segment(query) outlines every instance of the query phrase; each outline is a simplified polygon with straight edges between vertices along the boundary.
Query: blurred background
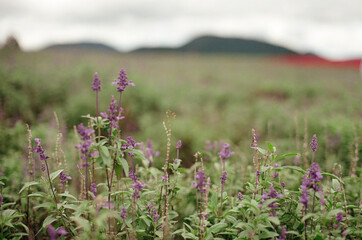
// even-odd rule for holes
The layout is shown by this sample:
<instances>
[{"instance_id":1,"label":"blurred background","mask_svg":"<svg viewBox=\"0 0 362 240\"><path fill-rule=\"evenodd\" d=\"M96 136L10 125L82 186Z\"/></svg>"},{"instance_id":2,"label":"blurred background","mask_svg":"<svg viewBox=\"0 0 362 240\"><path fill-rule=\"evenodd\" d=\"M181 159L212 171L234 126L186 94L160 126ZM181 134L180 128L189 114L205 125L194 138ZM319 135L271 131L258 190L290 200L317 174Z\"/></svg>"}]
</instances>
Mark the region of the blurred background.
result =
<instances>
[{"instance_id":1,"label":"blurred background","mask_svg":"<svg viewBox=\"0 0 362 240\"><path fill-rule=\"evenodd\" d=\"M166 118L165 111L170 110L176 113L176 119L172 121L173 148L179 138L183 143L181 156L186 166L191 166L195 151L204 151L206 141L231 143L235 161L241 161L251 164L251 128L255 129L259 137L259 146L266 146L266 141L272 142L280 153L294 152L299 154L297 158L287 158L283 164L304 166L310 157L308 146L313 134L317 133L319 146L317 160L325 170L332 170L335 163L342 164L345 173L349 172L351 161L358 161L358 155L361 151L362 115L362 85L361 70L362 44L362 2L357 0L343 1L319 0L291 1L281 0L239 1L168 1L164 0L106 1L87 0L39 1L14 0L0 2L0 172L9 176L20 166L26 166L27 144L26 123L30 125L34 137L41 137L50 155L55 151L58 130L62 133L62 146L68 162L78 162L78 154L74 148L77 143L72 127L87 120L81 117L87 114L96 115L95 94L91 89L94 73L98 72L102 82L100 97L100 110L106 111L111 95L116 93L115 86L111 85L121 68L125 68L129 78L137 85L126 89L122 99L125 118L121 124L124 137L131 135L139 142L152 141L155 149L162 153L155 161L156 166L162 166L165 157L166 137L162 123ZM59 117L59 129L54 113Z\"/></svg>"}]
</instances>

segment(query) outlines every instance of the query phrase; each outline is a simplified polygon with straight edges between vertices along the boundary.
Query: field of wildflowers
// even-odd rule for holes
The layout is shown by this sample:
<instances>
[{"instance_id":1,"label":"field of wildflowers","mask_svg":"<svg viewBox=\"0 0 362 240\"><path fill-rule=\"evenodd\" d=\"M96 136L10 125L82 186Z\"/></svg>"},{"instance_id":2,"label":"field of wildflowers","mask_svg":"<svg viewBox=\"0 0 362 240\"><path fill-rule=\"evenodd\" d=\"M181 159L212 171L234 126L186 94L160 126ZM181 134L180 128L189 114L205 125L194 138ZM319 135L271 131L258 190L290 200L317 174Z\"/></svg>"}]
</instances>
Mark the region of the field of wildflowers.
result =
<instances>
[{"instance_id":1,"label":"field of wildflowers","mask_svg":"<svg viewBox=\"0 0 362 240\"><path fill-rule=\"evenodd\" d=\"M162 134L142 142L134 128L140 128L141 124L134 125L136 113L146 108L156 108L156 112L163 110L150 99L135 79L129 80L125 70L121 69L114 83L105 79L112 79L96 72L84 91L90 92L92 97L78 100L87 101L85 105L75 102L82 110L68 110L83 114L78 118L68 117L67 124L76 124L73 135L65 134L57 114L51 116L55 119L55 134L41 126L27 127L27 138L19 126L4 122L2 126L11 126L8 133L12 138L21 134L27 142L20 147L9 138L6 150L3 146L0 180L0 202L1 208L0 239L241 239L360 239L362 235L359 225L361 221L361 169L359 165L359 125L351 125L347 156L341 156L344 152L335 148L342 145L324 146L337 138L330 132L319 135L320 131L309 137L305 129L303 141L298 142L301 134L298 129L293 131L297 147L285 146L292 145L290 139L276 141L284 148L265 140L268 133L278 139L288 127L272 134L270 124L261 124L247 130L248 140L238 146L238 142L229 131L247 131L230 125L233 130L226 129L230 122L223 126L224 131L218 131L216 140L200 144L194 143L192 132L189 137L179 133L178 124L182 124L174 112L168 111L159 120ZM278 102L285 98L282 91L272 92L284 86L280 86L254 94L263 94L270 101L271 91L273 100ZM13 119L20 117L33 125L33 113L22 112L22 116L16 116L14 108L6 107L7 117ZM65 94L70 86L63 86L64 89L49 89L52 97L65 101L59 91ZM221 103L219 114L226 114L227 98L216 95ZM19 172L19 161L13 161L26 155L25 170ZM340 157L340 165L330 163L326 159L331 156ZM20 106L42 112L36 102L29 102L30 106ZM267 117L281 114L277 108L263 113ZM127 95L128 91L141 91L147 98L142 98L137 95ZM305 120L302 129L312 125L312 130L319 124ZM196 127L189 122L187 135L200 124L195 121ZM278 153L277 148L286 149L287 153ZM190 112L187 109L181 112L181 117ZM101 95L105 88L109 96ZM299 117L294 118L293 124L297 124ZM156 130L145 129L146 134ZM103 107L105 101L109 102L107 108ZM259 133L258 126L265 126ZM17 82L9 81L9 87ZM329 134L335 137L323 139ZM230 141L218 141L227 137ZM239 149L245 149L246 157ZM133 112L133 103L138 110ZM213 119L218 123L224 119ZM192 93L193 86L187 86ZM200 112L207 111L200 106ZM162 88L162 80L158 87ZM47 142L55 142L53 146ZM355 100L349 100L353 105ZM152 123L150 116L146 117Z\"/></svg>"}]
</instances>

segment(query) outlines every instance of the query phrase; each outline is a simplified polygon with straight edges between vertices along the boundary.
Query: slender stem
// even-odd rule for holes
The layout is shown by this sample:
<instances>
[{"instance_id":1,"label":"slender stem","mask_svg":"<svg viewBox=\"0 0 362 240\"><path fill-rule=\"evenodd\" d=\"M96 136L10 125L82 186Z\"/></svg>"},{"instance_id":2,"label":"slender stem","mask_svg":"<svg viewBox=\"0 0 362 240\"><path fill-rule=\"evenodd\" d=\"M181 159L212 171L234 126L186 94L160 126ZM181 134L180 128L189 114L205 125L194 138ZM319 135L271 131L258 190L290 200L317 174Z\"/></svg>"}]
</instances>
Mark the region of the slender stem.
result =
<instances>
[{"instance_id":1,"label":"slender stem","mask_svg":"<svg viewBox=\"0 0 362 240\"><path fill-rule=\"evenodd\" d=\"M88 173L88 164L86 159L85 161L86 171L85 175L85 179L86 195L86 200L90 199L89 198L88 193L89 188Z\"/></svg>"},{"instance_id":2,"label":"slender stem","mask_svg":"<svg viewBox=\"0 0 362 240\"><path fill-rule=\"evenodd\" d=\"M50 185L51 191L53 195L55 202L56 204L57 202L57 201L54 191L52 184L52 182L50 178L50 174L48 164L46 160L44 160L46 165L47 173Z\"/></svg>"}]
</instances>

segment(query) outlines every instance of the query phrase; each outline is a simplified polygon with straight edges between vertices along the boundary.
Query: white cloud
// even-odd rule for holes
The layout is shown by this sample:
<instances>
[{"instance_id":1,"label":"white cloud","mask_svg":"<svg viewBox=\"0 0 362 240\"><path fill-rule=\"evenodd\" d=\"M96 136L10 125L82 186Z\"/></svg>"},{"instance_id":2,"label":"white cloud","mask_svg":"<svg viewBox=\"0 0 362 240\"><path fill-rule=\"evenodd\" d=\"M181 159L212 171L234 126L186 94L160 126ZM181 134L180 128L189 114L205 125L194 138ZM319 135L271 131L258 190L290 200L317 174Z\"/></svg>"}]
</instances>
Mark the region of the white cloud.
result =
<instances>
[{"instance_id":1,"label":"white cloud","mask_svg":"<svg viewBox=\"0 0 362 240\"><path fill-rule=\"evenodd\" d=\"M158 0L138 0L128 1L110 0L106 1L92 0L68 0L56 1L40 0L34 1L24 0L0 1L0 43L10 34L15 34L24 48L28 50L38 49L55 42L67 42L88 40L104 42L122 50L127 50L143 46L177 46L194 37L203 34L213 34L264 39L271 42L280 43L301 51L314 51L333 58L362 56L362 16L359 11L362 7L362 1L358 0L341 1L337 0L322 0L318 1L310 0L299 1L281 0L263 0L255 1L235 0L221 1L217 0L201 1L188 0L180 1Z\"/></svg>"}]
</instances>

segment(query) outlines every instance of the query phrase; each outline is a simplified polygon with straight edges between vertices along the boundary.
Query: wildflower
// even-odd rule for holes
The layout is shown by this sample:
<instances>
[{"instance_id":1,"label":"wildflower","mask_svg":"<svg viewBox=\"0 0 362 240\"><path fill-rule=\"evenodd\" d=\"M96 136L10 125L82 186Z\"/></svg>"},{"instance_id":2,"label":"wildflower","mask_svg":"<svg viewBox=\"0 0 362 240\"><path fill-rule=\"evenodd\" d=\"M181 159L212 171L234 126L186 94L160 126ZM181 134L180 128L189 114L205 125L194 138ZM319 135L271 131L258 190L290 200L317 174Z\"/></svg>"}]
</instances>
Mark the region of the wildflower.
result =
<instances>
[{"instance_id":1,"label":"wildflower","mask_svg":"<svg viewBox=\"0 0 362 240\"><path fill-rule=\"evenodd\" d=\"M111 99L111 104L110 102L107 112L108 110L108 113L104 113L102 112L99 114L103 117L108 119L110 123L110 126L114 128L117 128L118 124L118 121L124 118L124 116L121 116L121 112L123 111L123 108L119 107L118 106L117 102L112 94Z\"/></svg>"},{"instance_id":2,"label":"wildflower","mask_svg":"<svg viewBox=\"0 0 362 240\"><path fill-rule=\"evenodd\" d=\"M310 184L310 180L305 174L303 178L302 185L300 187L303 191L302 190L302 195L300 200L299 202L303 204L306 209L308 205L308 203L310 198L308 194L309 194L309 190L308 189Z\"/></svg>"},{"instance_id":3,"label":"wildflower","mask_svg":"<svg viewBox=\"0 0 362 240\"><path fill-rule=\"evenodd\" d=\"M80 136L81 136L81 140L86 140L90 139L91 136L94 132L94 130L89 129L83 125L83 123L79 124L77 129Z\"/></svg>"},{"instance_id":4,"label":"wildflower","mask_svg":"<svg viewBox=\"0 0 362 240\"><path fill-rule=\"evenodd\" d=\"M338 214L337 212L336 218L336 222L342 222L343 220L343 212L339 212Z\"/></svg>"},{"instance_id":5,"label":"wildflower","mask_svg":"<svg viewBox=\"0 0 362 240\"><path fill-rule=\"evenodd\" d=\"M37 138L35 138L35 141L37 145L34 147L32 151L35 152L39 153L40 157L40 159L46 161L49 157L45 155L45 150L42 148L41 143L41 139Z\"/></svg>"},{"instance_id":6,"label":"wildflower","mask_svg":"<svg viewBox=\"0 0 362 240\"><path fill-rule=\"evenodd\" d=\"M310 144L310 146L313 152L315 152L317 149L317 138L315 133L312 138L312 140Z\"/></svg>"},{"instance_id":7,"label":"wildflower","mask_svg":"<svg viewBox=\"0 0 362 240\"><path fill-rule=\"evenodd\" d=\"M98 191L97 192L97 187L96 183L92 183L90 186L90 190L94 195L95 197L97 195Z\"/></svg>"},{"instance_id":8,"label":"wildflower","mask_svg":"<svg viewBox=\"0 0 362 240\"><path fill-rule=\"evenodd\" d=\"M101 79L99 77L97 71L94 76L94 80L91 89L92 87L92 90L97 92L100 91L101 91Z\"/></svg>"},{"instance_id":9,"label":"wildflower","mask_svg":"<svg viewBox=\"0 0 362 240\"><path fill-rule=\"evenodd\" d=\"M283 182L282 181L281 185L284 190L285 187L285 183Z\"/></svg>"},{"instance_id":10,"label":"wildflower","mask_svg":"<svg viewBox=\"0 0 362 240\"><path fill-rule=\"evenodd\" d=\"M270 199L283 198L283 195L282 195L274 189L274 185L271 185L269 189L269 193L265 193L265 194L261 196L262 201L260 202L264 203L266 200ZM276 216L275 212L274 214L274 209L278 207L279 206L275 203L277 202L273 202L267 206L272 210L271 214L272 216Z\"/></svg>"},{"instance_id":11,"label":"wildflower","mask_svg":"<svg viewBox=\"0 0 362 240\"><path fill-rule=\"evenodd\" d=\"M153 162L153 157L159 156L160 153L158 151L154 151L153 148L153 146L151 140L148 139L147 141L147 145L146 148L142 142L140 145L140 150L142 150L143 151L146 158L150 164Z\"/></svg>"},{"instance_id":12,"label":"wildflower","mask_svg":"<svg viewBox=\"0 0 362 240\"><path fill-rule=\"evenodd\" d=\"M276 177L277 178L279 175L280 174L276 171L277 172L274 172L273 177L274 181Z\"/></svg>"},{"instance_id":13,"label":"wildflower","mask_svg":"<svg viewBox=\"0 0 362 240\"><path fill-rule=\"evenodd\" d=\"M238 194L238 198L241 202L243 199L243 195L240 191Z\"/></svg>"},{"instance_id":14,"label":"wildflower","mask_svg":"<svg viewBox=\"0 0 362 240\"><path fill-rule=\"evenodd\" d=\"M69 233L61 227L59 227L56 231L55 229L52 225L48 225L46 230L48 235L50 238L50 240L56 240L58 235L62 235L65 236Z\"/></svg>"},{"instance_id":15,"label":"wildflower","mask_svg":"<svg viewBox=\"0 0 362 240\"><path fill-rule=\"evenodd\" d=\"M125 220L126 218L127 211L125 207L122 207L121 215L120 213L121 218Z\"/></svg>"},{"instance_id":16,"label":"wildflower","mask_svg":"<svg viewBox=\"0 0 362 240\"><path fill-rule=\"evenodd\" d=\"M182 144L181 140L178 140L176 147L178 149L180 149L182 145Z\"/></svg>"},{"instance_id":17,"label":"wildflower","mask_svg":"<svg viewBox=\"0 0 362 240\"><path fill-rule=\"evenodd\" d=\"M111 84L114 85L118 85L117 87L117 91L121 93L122 92L123 92L128 85L132 86L136 86L135 85L131 80L129 81L126 80L128 79L126 71L122 68L119 73L119 75L118 80L114 80L116 81Z\"/></svg>"},{"instance_id":18,"label":"wildflower","mask_svg":"<svg viewBox=\"0 0 362 240\"><path fill-rule=\"evenodd\" d=\"M224 185L226 181L227 177L227 173L225 170L220 178L221 180L221 184Z\"/></svg>"},{"instance_id":19,"label":"wildflower","mask_svg":"<svg viewBox=\"0 0 362 240\"><path fill-rule=\"evenodd\" d=\"M196 187L195 188L200 190L201 193L205 193L206 191L206 184L207 186L206 178L205 174L203 170L199 169L198 172L195 177L196 183L195 181L192 185L192 187Z\"/></svg>"},{"instance_id":20,"label":"wildflower","mask_svg":"<svg viewBox=\"0 0 362 240\"><path fill-rule=\"evenodd\" d=\"M143 190L143 188L147 186L148 185L144 183L136 179L137 180L134 180L132 185L130 186L134 188L134 192L132 196L135 199L141 198L140 197L139 193Z\"/></svg>"},{"instance_id":21,"label":"wildflower","mask_svg":"<svg viewBox=\"0 0 362 240\"><path fill-rule=\"evenodd\" d=\"M230 145L228 144L224 144L224 145L220 152L219 151L219 156L222 160L226 160L227 159L234 154L234 152L230 152Z\"/></svg>"},{"instance_id":22,"label":"wildflower","mask_svg":"<svg viewBox=\"0 0 362 240\"><path fill-rule=\"evenodd\" d=\"M126 138L127 144L124 144L121 148L125 150L126 149L135 149L136 146L140 145L140 143L138 143L130 136L129 136ZM128 153L129 156L132 157L134 156L134 153Z\"/></svg>"},{"instance_id":23,"label":"wildflower","mask_svg":"<svg viewBox=\"0 0 362 240\"><path fill-rule=\"evenodd\" d=\"M314 191L319 191L319 186L318 188L317 182L320 182L323 178L323 177L320 171L321 171L320 167L317 163L313 162L310 169L306 174L308 174L311 182L313 182L312 185L312 187Z\"/></svg>"},{"instance_id":24,"label":"wildflower","mask_svg":"<svg viewBox=\"0 0 362 240\"><path fill-rule=\"evenodd\" d=\"M59 176L60 181L63 185L65 183L68 178L69 180L72 179L68 174L66 174L62 171Z\"/></svg>"},{"instance_id":25,"label":"wildflower","mask_svg":"<svg viewBox=\"0 0 362 240\"><path fill-rule=\"evenodd\" d=\"M160 216L157 212L157 211L154 207L154 202L150 202L152 203L148 203L146 206L146 208L147 208L150 215L153 220L154 223L157 224L160 218Z\"/></svg>"},{"instance_id":26,"label":"wildflower","mask_svg":"<svg viewBox=\"0 0 362 240\"><path fill-rule=\"evenodd\" d=\"M287 235L286 228L285 224L282 228L282 230L280 236L277 240L287 240Z\"/></svg>"}]
</instances>

